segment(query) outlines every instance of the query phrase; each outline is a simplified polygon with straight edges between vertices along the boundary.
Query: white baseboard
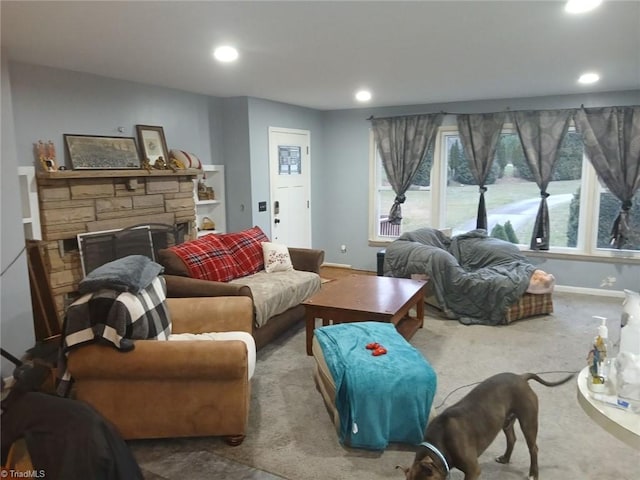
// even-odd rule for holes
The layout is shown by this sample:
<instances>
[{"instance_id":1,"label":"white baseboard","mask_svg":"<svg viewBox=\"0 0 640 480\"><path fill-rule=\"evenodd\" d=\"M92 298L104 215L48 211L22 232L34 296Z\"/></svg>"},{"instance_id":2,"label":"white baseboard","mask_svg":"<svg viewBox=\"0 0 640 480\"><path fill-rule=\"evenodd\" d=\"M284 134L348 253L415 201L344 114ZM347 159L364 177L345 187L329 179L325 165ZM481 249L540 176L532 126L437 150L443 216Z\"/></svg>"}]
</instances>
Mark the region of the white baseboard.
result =
<instances>
[{"instance_id":1,"label":"white baseboard","mask_svg":"<svg viewBox=\"0 0 640 480\"><path fill-rule=\"evenodd\" d=\"M353 268L352 265L336 263L326 262L320 265L322 266L336 268L352 269Z\"/></svg>"},{"instance_id":2,"label":"white baseboard","mask_svg":"<svg viewBox=\"0 0 640 480\"><path fill-rule=\"evenodd\" d=\"M623 291L601 289L580 287L570 286L556 285L554 288L554 292L567 293L583 294L587 295L620 298L626 297Z\"/></svg>"}]
</instances>

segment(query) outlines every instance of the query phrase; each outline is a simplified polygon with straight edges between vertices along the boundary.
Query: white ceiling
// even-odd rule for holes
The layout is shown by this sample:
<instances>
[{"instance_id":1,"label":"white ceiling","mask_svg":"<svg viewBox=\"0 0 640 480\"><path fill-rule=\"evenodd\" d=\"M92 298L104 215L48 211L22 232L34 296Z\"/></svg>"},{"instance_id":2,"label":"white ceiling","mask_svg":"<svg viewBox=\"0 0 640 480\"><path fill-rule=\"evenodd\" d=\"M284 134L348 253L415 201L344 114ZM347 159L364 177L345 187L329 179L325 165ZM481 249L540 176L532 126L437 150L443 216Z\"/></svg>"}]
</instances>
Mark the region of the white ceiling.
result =
<instances>
[{"instance_id":1,"label":"white ceiling","mask_svg":"<svg viewBox=\"0 0 640 480\"><path fill-rule=\"evenodd\" d=\"M1 0L2 51L11 60L44 65L221 97L251 96L324 110L362 107L352 98L356 90L365 86L374 92L370 106L383 106L640 89L640 1L606 1L594 12L575 16L565 14L563 1L345 1L251 2L129 1L33 2ZM231 65L217 64L211 57L212 46L222 43L235 44L240 51L240 61ZM595 86L578 85L577 77L586 70L597 70L603 79Z\"/></svg>"}]
</instances>

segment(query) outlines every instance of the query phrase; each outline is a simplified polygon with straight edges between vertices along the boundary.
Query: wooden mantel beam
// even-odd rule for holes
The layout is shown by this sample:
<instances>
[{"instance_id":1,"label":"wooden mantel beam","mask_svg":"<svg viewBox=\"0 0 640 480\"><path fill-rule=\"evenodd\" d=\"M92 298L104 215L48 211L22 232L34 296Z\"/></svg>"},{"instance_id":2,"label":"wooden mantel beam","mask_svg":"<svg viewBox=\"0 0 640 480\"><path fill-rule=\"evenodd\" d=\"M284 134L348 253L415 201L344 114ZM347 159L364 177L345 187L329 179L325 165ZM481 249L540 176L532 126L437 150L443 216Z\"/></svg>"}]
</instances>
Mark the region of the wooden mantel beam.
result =
<instances>
[{"instance_id":1,"label":"wooden mantel beam","mask_svg":"<svg viewBox=\"0 0 640 480\"><path fill-rule=\"evenodd\" d=\"M171 177L188 176L195 177L203 172L197 169L181 169L176 171L168 170L154 170L148 171L144 169L126 169L98 170L89 169L85 170L67 170L50 172L42 171L35 172L38 179L62 180L92 178L152 177Z\"/></svg>"}]
</instances>

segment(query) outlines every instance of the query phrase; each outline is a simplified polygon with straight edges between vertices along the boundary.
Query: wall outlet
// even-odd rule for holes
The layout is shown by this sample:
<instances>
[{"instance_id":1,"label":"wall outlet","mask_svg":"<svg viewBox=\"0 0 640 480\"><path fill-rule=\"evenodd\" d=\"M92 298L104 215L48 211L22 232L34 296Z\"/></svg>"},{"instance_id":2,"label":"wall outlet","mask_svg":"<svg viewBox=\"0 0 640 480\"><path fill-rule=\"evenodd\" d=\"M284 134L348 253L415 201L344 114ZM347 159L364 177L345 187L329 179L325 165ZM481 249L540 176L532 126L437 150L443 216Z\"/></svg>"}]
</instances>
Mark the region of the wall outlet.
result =
<instances>
[{"instance_id":1,"label":"wall outlet","mask_svg":"<svg viewBox=\"0 0 640 480\"><path fill-rule=\"evenodd\" d=\"M347 252L347 248L344 244L340 246L340 249L341 253L345 253Z\"/></svg>"},{"instance_id":2,"label":"wall outlet","mask_svg":"<svg viewBox=\"0 0 640 480\"><path fill-rule=\"evenodd\" d=\"M616 277L610 276L606 276L601 282L600 287L613 287L617 280Z\"/></svg>"}]
</instances>

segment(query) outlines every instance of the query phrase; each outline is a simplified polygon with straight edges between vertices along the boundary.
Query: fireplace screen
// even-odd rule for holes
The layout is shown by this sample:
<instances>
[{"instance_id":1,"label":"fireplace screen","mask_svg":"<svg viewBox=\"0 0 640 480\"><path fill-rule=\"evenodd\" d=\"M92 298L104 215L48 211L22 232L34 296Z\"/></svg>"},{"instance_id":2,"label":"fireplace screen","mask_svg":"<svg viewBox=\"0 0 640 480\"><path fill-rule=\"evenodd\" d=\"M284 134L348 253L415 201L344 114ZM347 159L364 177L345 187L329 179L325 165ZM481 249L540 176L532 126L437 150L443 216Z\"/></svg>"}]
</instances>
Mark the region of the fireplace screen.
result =
<instances>
[{"instance_id":1,"label":"fireplace screen","mask_svg":"<svg viewBox=\"0 0 640 480\"><path fill-rule=\"evenodd\" d=\"M77 237L81 263L84 276L105 263L130 255L144 255L155 261L158 250L183 242L185 233L182 225L148 224L150 225L138 225L123 229L78 234Z\"/></svg>"},{"instance_id":2,"label":"fireplace screen","mask_svg":"<svg viewBox=\"0 0 640 480\"><path fill-rule=\"evenodd\" d=\"M128 231L126 235L123 235L124 230L114 230L86 233L77 235L83 274L85 276L96 268L104 264L119 258L134 254L147 256L154 259L153 248L150 231L148 227L142 226Z\"/></svg>"}]
</instances>

